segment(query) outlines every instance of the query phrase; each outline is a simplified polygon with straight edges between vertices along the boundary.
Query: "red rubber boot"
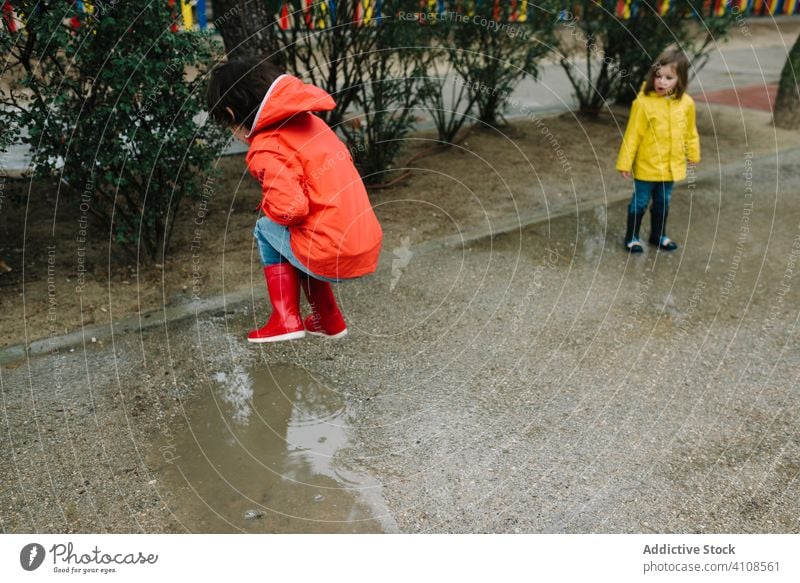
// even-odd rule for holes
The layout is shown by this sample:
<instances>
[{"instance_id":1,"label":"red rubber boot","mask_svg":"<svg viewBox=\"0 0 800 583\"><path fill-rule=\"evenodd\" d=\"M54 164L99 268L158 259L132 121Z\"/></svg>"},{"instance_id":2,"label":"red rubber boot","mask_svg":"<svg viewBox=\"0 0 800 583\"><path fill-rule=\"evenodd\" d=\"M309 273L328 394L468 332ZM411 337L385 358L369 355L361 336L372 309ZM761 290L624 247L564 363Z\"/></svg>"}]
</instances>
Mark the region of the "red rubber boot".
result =
<instances>
[{"instance_id":1,"label":"red rubber boot","mask_svg":"<svg viewBox=\"0 0 800 583\"><path fill-rule=\"evenodd\" d=\"M346 323L337 304L330 284L311 277L302 277L301 284L312 309L312 314L306 318L304 322L305 330L310 334L335 339L344 337L347 333Z\"/></svg>"},{"instance_id":2,"label":"red rubber boot","mask_svg":"<svg viewBox=\"0 0 800 583\"><path fill-rule=\"evenodd\" d=\"M299 277L298 272L290 263L280 263L263 267L268 292L272 305L272 312L266 325L259 329L250 332L247 337L249 342L256 343L274 342L301 338L305 336L305 332L299 309Z\"/></svg>"}]
</instances>

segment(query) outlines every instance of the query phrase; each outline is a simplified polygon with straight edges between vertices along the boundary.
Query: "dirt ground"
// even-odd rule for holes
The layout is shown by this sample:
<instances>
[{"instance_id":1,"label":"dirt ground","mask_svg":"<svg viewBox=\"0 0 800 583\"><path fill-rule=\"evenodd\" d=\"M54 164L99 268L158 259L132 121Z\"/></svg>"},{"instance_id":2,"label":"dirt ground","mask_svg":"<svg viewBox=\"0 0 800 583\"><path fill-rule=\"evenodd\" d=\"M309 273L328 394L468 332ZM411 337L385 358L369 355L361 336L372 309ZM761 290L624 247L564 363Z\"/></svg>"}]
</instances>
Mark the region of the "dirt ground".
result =
<instances>
[{"instance_id":1,"label":"dirt ground","mask_svg":"<svg viewBox=\"0 0 800 583\"><path fill-rule=\"evenodd\" d=\"M76 292L78 211L76 203L56 184L40 180L6 180L0 224L3 256L14 271L0 275L0 347L28 343L55 333L59 334L192 300L263 284L251 233L257 216L254 212L261 191L246 171L242 155L219 158L220 178L213 183L213 195L206 213L197 200L185 205L176 223L171 254L161 262L133 264L110 253L109 234L96 223L90 225L90 244L87 258L88 276L80 293ZM503 129L471 131L457 146L420 157L411 164L413 176L396 186L370 193L385 234L384 249L388 251L492 225L494 221L537 209L552 212L590 200L602 200L622 196L629 187L613 168L627 117L626 110L615 110L591 120L568 113L542 119L516 119ZM721 166L749 151L757 155L800 144L800 133L773 129L769 114L698 103L698 125L702 146L701 171ZM408 138L400 163L432 148L436 134L423 132Z\"/></svg>"}]
</instances>

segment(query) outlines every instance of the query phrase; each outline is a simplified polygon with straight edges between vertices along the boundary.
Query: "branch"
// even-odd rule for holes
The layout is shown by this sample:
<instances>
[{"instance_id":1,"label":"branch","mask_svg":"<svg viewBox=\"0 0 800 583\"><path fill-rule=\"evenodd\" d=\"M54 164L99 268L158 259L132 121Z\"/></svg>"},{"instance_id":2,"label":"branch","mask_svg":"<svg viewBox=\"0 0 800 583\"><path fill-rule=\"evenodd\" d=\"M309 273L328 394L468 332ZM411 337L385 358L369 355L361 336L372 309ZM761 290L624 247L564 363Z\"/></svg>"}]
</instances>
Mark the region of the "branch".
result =
<instances>
[{"instance_id":1,"label":"branch","mask_svg":"<svg viewBox=\"0 0 800 583\"><path fill-rule=\"evenodd\" d=\"M463 142L478 124L472 124L467 130L459 139L449 143L436 145L419 152L413 155L400 166L409 167L413 162L419 158L442 152L450 148ZM388 182L369 186L368 190L378 190L390 188L405 180L413 175L413 169L406 168L401 175Z\"/></svg>"}]
</instances>

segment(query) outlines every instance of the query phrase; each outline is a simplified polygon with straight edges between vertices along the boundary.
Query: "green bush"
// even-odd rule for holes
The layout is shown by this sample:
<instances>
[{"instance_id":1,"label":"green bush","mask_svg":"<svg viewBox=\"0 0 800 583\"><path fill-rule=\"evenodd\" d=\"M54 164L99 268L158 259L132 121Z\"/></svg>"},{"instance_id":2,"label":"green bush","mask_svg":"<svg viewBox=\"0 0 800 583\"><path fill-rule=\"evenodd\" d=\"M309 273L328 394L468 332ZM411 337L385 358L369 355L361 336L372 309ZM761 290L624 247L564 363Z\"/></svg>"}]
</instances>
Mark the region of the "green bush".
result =
<instances>
[{"instance_id":1,"label":"green bush","mask_svg":"<svg viewBox=\"0 0 800 583\"><path fill-rule=\"evenodd\" d=\"M384 172L392 167L402 143L416 120L415 112L424 109L432 114L441 141L449 144L475 109L480 122L493 126L499 122L512 90L525 75L537 76L537 63L549 50L557 0L543 0L530 7L527 22L511 22L511 3L468 1L448 4L449 11L441 18L424 12L429 5L415 0L383 0L380 13L359 16L362 0L338 0L333 11L329 3L315 2L310 5L304 0L286 0L291 26L282 29L273 14L279 14L284 1L266 0L270 7L266 12L247 9L246 17L258 20L260 33L275 36L266 45L281 47L278 54L263 57L283 63L288 71L329 92L337 102L336 108L322 117L343 136L366 183L385 181ZM225 47L235 53L236 45Z\"/></svg>"},{"instance_id":2,"label":"green bush","mask_svg":"<svg viewBox=\"0 0 800 583\"><path fill-rule=\"evenodd\" d=\"M695 74L706 64L715 45L726 38L734 18L733 14L717 15L703 15L703 0L686 0L671 4L670 10L664 15L656 15L648 4L642 2L638 11L628 19L621 21L622 26L613 27L609 36L610 53L619 64L619 69L627 72L610 97L617 104L630 104L637 96L654 60L665 47L676 42L683 50L689 59L692 67L690 73ZM640 50L631 50L632 45Z\"/></svg>"},{"instance_id":3,"label":"green bush","mask_svg":"<svg viewBox=\"0 0 800 583\"><path fill-rule=\"evenodd\" d=\"M616 0L579 0L571 3L571 11L562 12L557 35L561 63L573 87L581 112L595 115L610 102L629 104L637 95L653 61L670 44L677 43L689 57L695 72L705 65L714 42L724 39L733 20L732 15L716 16L703 16L704 0L688 0L672 3L664 15L657 14L652 3L638 2L628 19L620 19L615 15Z\"/></svg>"},{"instance_id":4,"label":"green bush","mask_svg":"<svg viewBox=\"0 0 800 583\"><path fill-rule=\"evenodd\" d=\"M478 121L491 127L502 121L502 115L508 97L520 81L527 75L538 78L538 62L549 53L552 42L555 8L560 3L549 0L542 0L530 8L525 22L510 22L510 14L513 8L510 2L493 2L470 0L459 4L461 11L452 17L452 45L455 49L449 53L454 69L462 79L476 105Z\"/></svg>"},{"instance_id":5,"label":"green bush","mask_svg":"<svg viewBox=\"0 0 800 583\"><path fill-rule=\"evenodd\" d=\"M427 31L415 20L401 16L409 13L416 3L412 0L384 0L382 17L370 27L375 38L375 45L365 60L362 79L355 87L355 104L362 114L361 123L343 125L341 129L351 150L354 160L367 184L387 183L386 171L391 170L405 139L412 129L416 121L417 109L421 104L419 95L421 83L426 74L425 58L430 52L424 41L427 37Z\"/></svg>"},{"instance_id":6,"label":"green bush","mask_svg":"<svg viewBox=\"0 0 800 583\"><path fill-rule=\"evenodd\" d=\"M454 34L455 22L453 18L435 20L430 26L421 27L424 36L421 43L425 48L415 54L419 69L425 73L421 76L418 94L422 106L432 118L437 131L438 140L443 144L452 144L461 129L474 118L474 111L479 93L473 90L457 72L456 65L459 61L459 51L452 46Z\"/></svg>"},{"instance_id":7,"label":"green bush","mask_svg":"<svg viewBox=\"0 0 800 583\"><path fill-rule=\"evenodd\" d=\"M279 55L263 55L283 64L288 71L306 81L324 89L336 100L336 109L321 115L330 126L337 127L347 118L347 113L356 108L360 86L366 81L368 60L377 43L376 27L362 25L356 17L360 0L337 0L335 13L324 9L322 3L316 2L308 14L306 0L286 0L292 24L285 30L270 21L261 23L275 38L274 44L282 48ZM268 0L271 4L275 14L279 13L284 2L280 0ZM248 11L247 17L256 16Z\"/></svg>"},{"instance_id":8,"label":"green bush","mask_svg":"<svg viewBox=\"0 0 800 583\"><path fill-rule=\"evenodd\" d=\"M2 93L1 123L27 128L28 136L23 140L32 147L36 173L42 175L59 174L62 182L71 186L64 194L79 197L84 209L93 216L94 225L110 230L117 247L131 256L155 259L166 252L176 214L185 197L201 197L205 176L226 138L211 124L197 124L202 114L206 66L216 57L209 35L178 31L166 2L94 2L94 13L84 14L72 3L15 2L15 9L25 17L25 26L19 33L2 32L0 45L9 56L6 71L13 82L11 92Z\"/></svg>"},{"instance_id":9,"label":"green bush","mask_svg":"<svg viewBox=\"0 0 800 583\"><path fill-rule=\"evenodd\" d=\"M272 28L282 49L280 59L290 72L324 89L333 96L337 104L335 110L323 115L324 119L342 135L365 182L371 184L386 182L385 173L396 159L404 138L412 128L415 120L415 109L419 104L418 89L422 76L417 57L429 50L422 39L425 32L418 21L401 16L419 10L418 0L383 0L380 14L372 12L367 20L358 20L360 0L339 0L334 14L322 3L315 3L309 12L304 0L289 0L294 25L286 29Z\"/></svg>"}]
</instances>

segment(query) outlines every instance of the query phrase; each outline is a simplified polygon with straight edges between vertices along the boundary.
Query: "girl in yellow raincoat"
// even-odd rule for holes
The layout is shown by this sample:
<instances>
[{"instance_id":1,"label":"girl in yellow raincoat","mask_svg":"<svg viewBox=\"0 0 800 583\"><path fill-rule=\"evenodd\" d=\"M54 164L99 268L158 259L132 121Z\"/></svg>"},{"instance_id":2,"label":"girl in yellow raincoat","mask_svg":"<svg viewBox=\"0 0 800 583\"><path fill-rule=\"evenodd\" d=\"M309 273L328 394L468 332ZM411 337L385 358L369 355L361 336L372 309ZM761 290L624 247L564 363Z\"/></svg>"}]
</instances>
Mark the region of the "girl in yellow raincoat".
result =
<instances>
[{"instance_id":1,"label":"girl in yellow raincoat","mask_svg":"<svg viewBox=\"0 0 800 583\"><path fill-rule=\"evenodd\" d=\"M665 251L677 250L677 244L666 235L666 226L672 189L675 181L686 179L687 161L694 165L700 161L699 138L695 123L695 103L687 93L689 62L684 53L673 44L658 56L639 95L632 105L630 116L615 168L626 178L634 178L634 191L628 210L625 246L630 253L640 253L644 251L639 236L639 229L644 214L651 200L651 224L650 243Z\"/></svg>"}]
</instances>

